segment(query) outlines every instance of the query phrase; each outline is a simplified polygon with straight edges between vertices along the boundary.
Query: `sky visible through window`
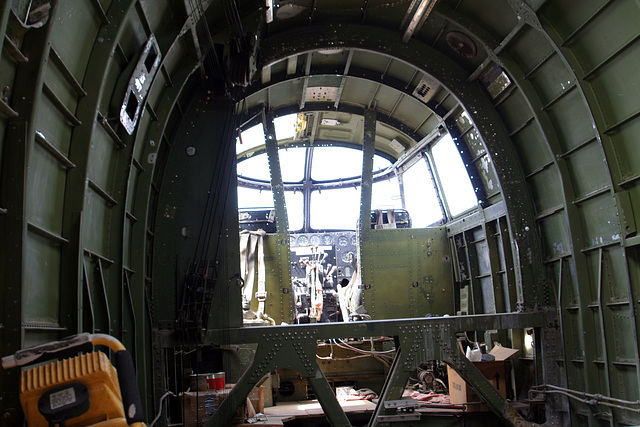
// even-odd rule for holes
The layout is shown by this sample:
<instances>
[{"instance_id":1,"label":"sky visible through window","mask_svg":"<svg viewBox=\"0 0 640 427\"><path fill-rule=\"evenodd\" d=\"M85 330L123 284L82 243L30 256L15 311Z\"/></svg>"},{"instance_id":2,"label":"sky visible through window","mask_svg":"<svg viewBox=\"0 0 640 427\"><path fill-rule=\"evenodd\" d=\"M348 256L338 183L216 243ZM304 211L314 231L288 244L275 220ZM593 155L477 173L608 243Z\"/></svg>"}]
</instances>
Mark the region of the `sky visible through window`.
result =
<instances>
[{"instance_id":1,"label":"sky visible through window","mask_svg":"<svg viewBox=\"0 0 640 427\"><path fill-rule=\"evenodd\" d=\"M432 184L432 179L425 159L421 159L408 169L403 175L406 208L409 213L412 220L412 226L415 228L423 228L443 220L443 214L437 196L436 190Z\"/></svg>"},{"instance_id":2,"label":"sky visible through window","mask_svg":"<svg viewBox=\"0 0 640 427\"><path fill-rule=\"evenodd\" d=\"M431 153L450 215L454 217L476 206L477 200L466 169L450 135L446 135L431 148ZM311 214L310 227L315 230L355 229L360 209L360 187L351 185L347 187L311 191L310 203ZM435 187L426 160L421 159L403 173L405 206L411 217L414 228L422 228L441 222L444 217ZM362 151L342 146L323 146L314 148L310 177L314 181L330 181L358 177L362 174ZM279 157L284 183L302 183L305 176L306 147L279 148ZM402 209L402 201L398 180L395 175L374 184L372 191L372 209ZM269 183L270 175L266 152L245 159L238 163L238 176L259 180ZM238 205L239 209L275 207L271 190L261 190L238 186ZM297 231L303 229L304 209L304 194L300 191L285 191L290 231ZM264 144L263 126L260 124L242 132L241 143L239 138L236 144L238 154ZM296 114L274 119L277 140L289 138L295 135ZM392 165L390 161L376 154L374 158L374 173L384 170Z\"/></svg>"},{"instance_id":3,"label":"sky visible through window","mask_svg":"<svg viewBox=\"0 0 640 427\"><path fill-rule=\"evenodd\" d=\"M447 133L440 141L436 143L432 150L432 154L451 215L454 217L477 205L477 199L466 168L454 143L451 137Z\"/></svg>"}]
</instances>

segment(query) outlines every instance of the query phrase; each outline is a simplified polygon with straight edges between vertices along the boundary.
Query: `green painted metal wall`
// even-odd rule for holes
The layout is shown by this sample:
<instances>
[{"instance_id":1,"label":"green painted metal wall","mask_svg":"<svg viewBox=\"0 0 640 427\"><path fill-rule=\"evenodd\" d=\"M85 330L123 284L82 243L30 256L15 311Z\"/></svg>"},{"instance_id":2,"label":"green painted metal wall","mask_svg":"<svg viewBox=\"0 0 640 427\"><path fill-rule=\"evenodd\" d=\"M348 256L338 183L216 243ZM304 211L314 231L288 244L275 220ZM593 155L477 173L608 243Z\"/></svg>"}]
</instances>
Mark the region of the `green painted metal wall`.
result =
<instances>
[{"instance_id":1,"label":"green painted metal wall","mask_svg":"<svg viewBox=\"0 0 640 427\"><path fill-rule=\"evenodd\" d=\"M371 230L362 241L360 251L361 261L364 305L369 315L374 319L382 319L420 317L454 314L454 300L453 271L450 252L445 228L427 228L420 229Z\"/></svg>"},{"instance_id":2,"label":"green painted metal wall","mask_svg":"<svg viewBox=\"0 0 640 427\"><path fill-rule=\"evenodd\" d=\"M177 277L164 274L180 271L184 264L167 264L179 255L172 233L178 230L163 215L172 189L170 173L180 169L186 177L192 173L180 144L186 143L187 127L196 116L191 97L201 88L197 44L184 1L54 1L49 20L40 28L22 29L5 1L0 6L0 31L3 35L0 74L2 101L0 116L0 301L0 350L4 356L22 347L81 331L112 332L134 350L148 409L161 390L153 387L153 374L163 373L150 329L172 309L167 301L159 301L164 292L174 293ZM478 224L487 236L502 233L503 245L473 246L477 254L503 254L481 271L476 295L484 295L482 310L487 311L498 280L508 284L501 304L493 300L496 310L514 310L523 299L528 310L539 304L558 305L561 349L545 360L545 370L556 376L558 385L633 401L640 399L639 341L640 255L636 233L640 199L638 142L640 105L639 5L633 0L464 1L440 1L424 27L414 37L414 58L427 57L426 44L454 58L462 76L474 81L490 62L501 66L514 84L494 99L485 93L485 101L506 130L507 140L494 141L490 126L467 128L483 121L484 112L477 112L460 97L472 121L457 121L472 159L479 166L487 195L485 211L506 202L506 215L484 216ZM158 38L163 62L150 90L138 128L132 136L117 127L110 105L119 78L152 33ZM525 225L540 238L544 269L538 282L521 273L516 241ZM637 414L617 409L595 410L572 402L568 417L576 425L600 423L638 424ZM514 227L520 212L510 210L510 167L521 177L533 210L533 222ZM441 35L445 28L461 29L475 39L481 54L471 61L454 56ZM16 373L1 373L2 410L16 406ZM394 14L375 16L365 23L397 32ZM518 160L509 164L488 148L508 144ZM448 231L450 239L476 231L465 225ZM385 50L373 40L362 44L372 51ZM537 286L547 286L547 297L538 298ZM449 96L440 103L447 108L455 97ZM360 14L350 12L348 19L360 19ZM229 258L238 245L229 244ZM330 21L332 13L318 15ZM462 297L453 309L461 310ZM199 145L207 138L198 134ZM223 228L234 228L231 220Z\"/></svg>"}]
</instances>

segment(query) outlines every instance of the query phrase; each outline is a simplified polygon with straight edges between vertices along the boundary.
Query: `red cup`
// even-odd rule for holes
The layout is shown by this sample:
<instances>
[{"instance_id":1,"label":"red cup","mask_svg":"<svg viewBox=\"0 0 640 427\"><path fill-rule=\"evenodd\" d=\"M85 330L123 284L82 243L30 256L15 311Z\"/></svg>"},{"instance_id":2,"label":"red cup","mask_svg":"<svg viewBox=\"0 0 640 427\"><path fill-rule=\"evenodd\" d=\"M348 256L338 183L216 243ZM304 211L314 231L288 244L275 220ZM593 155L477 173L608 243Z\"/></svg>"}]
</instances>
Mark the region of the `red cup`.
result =
<instances>
[{"instance_id":1,"label":"red cup","mask_svg":"<svg viewBox=\"0 0 640 427\"><path fill-rule=\"evenodd\" d=\"M220 390L224 389L225 383L225 372L219 372L213 374L213 387L209 386L211 389L216 390Z\"/></svg>"},{"instance_id":2,"label":"red cup","mask_svg":"<svg viewBox=\"0 0 640 427\"><path fill-rule=\"evenodd\" d=\"M213 375L208 375L207 378L208 389L213 390L215 390L215 377L214 379Z\"/></svg>"}]
</instances>

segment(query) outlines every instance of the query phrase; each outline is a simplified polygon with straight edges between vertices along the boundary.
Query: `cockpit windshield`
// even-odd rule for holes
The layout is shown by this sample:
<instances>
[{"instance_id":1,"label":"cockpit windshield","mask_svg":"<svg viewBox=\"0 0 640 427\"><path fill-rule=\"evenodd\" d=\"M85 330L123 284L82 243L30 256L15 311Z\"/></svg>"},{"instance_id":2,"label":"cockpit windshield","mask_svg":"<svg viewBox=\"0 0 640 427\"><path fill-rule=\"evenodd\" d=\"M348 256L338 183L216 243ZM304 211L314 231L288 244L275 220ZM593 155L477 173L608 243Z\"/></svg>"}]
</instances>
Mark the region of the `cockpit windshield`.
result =
<instances>
[{"instance_id":1,"label":"cockpit windshield","mask_svg":"<svg viewBox=\"0 0 640 427\"><path fill-rule=\"evenodd\" d=\"M361 177L363 170L363 146L337 139L314 141L300 137L302 128L300 114L291 114L274 118L275 135L278 140L278 157L285 194L289 231L293 233L339 230L355 230L360 208ZM376 150L373 166L372 211L406 211L413 228L420 228L442 224L474 208L478 202L467 171L454 142L447 132L407 156L406 151L395 157L382 150ZM264 125L260 123L241 131L237 141L238 206L240 210L263 209L274 209L269 162L265 147Z\"/></svg>"}]
</instances>

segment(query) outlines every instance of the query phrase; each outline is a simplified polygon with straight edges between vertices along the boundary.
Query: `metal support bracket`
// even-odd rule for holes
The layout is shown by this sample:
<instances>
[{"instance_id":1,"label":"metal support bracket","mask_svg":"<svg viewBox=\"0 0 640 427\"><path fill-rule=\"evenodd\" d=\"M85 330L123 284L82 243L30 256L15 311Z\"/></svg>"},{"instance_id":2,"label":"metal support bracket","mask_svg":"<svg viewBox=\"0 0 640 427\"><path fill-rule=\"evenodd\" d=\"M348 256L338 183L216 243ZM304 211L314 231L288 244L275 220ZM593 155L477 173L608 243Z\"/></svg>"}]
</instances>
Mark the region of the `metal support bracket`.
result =
<instances>
[{"instance_id":1,"label":"metal support bracket","mask_svg":"<svg viewBox=\"0 0 640 427\"><path fill-rule=\"evenodd\" d=\"M332 426L352 426L337 400L331 387L316 361L316 350L317 330L312 329L298 332L294 331L273 332L265 334L260 340L253 363L245 372L227 397L209 421L206 426L227 425L238 407L244 402L254 386L269 372L285 367L299 372L310 384L322 407L324 412Z\"/></svg>"},{"instance_id":2,"label":"metal support bracket","mask_svg":"<svg viewBox=\"0 0 640 427\"><path fill-rule=\"evenodd\" d=\"M257 382L267 373L280 368L288 368L298 371L311 385L329 421L335 426L349 426L349 422L324 375L317 364L315 355L317 340L335 337L354 336L394 336L399 343L395 358L380 395L380 399L371 419L370 426L389 421L382 417L399 415L392 413L396 408L385 406L385 402L399 400L412 372L420 363L430 360L440 360L451 366L463 379L469 383L490 408L510 426L534 426L535 424L524 420L509 403L462 353L457 346L456 334L462 331L520 329L526 327L548 328L553 326L557 314L554 310L536 312L510 313L488 315L460 316L356 322L221 329L206 331L204 343L258 343L255 359L209 422L207 426L224 425L243 402ZM180 345L181 341L171 331L165 331L163 343L166 348Z\"/></svg>"},{"instance_id":3,"label":"metal support bracket","mask_svg":"<svg viewBox=\"0 0 640 427\"><path fill-rule=\"evenodd\" d=\"M428 360L440 360L448 364L463 378L486 403L492 411L504 420L507 425L514 426L535 426L536 424L524 420L510 404L485 377L474 364L469 361L459 349L456 338L456 331L452 329L450 323L431 325L427 324L406 326L400 328L399 334L401 345L407 354L403 357L402 366L407 375L423 361Z\"/></svg>"}]
</instances>

